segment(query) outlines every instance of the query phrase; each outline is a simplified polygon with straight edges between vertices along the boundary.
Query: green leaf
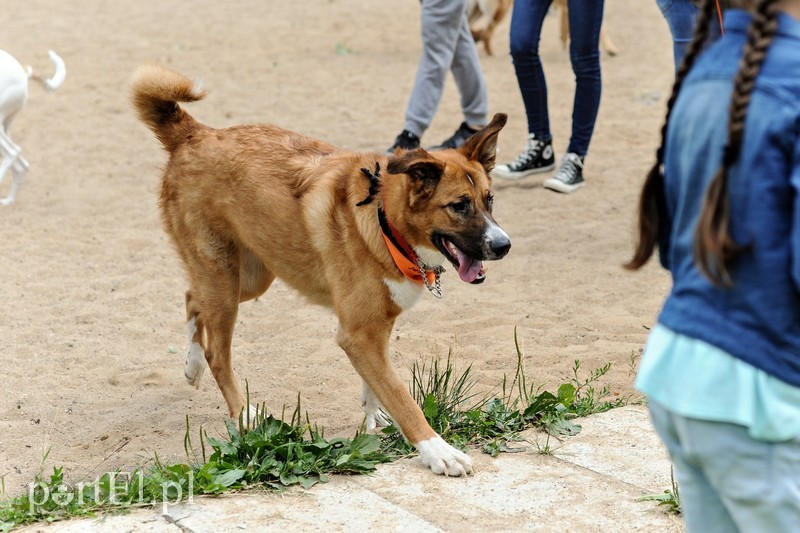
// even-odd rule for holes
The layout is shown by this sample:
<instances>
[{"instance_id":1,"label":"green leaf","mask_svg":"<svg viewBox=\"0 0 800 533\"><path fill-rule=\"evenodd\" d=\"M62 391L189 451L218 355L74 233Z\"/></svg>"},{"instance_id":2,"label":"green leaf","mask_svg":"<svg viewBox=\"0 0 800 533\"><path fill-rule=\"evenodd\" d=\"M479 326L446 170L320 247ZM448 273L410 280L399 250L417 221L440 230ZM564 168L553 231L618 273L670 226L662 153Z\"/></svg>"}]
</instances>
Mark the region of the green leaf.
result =
<instances>
[{"instance_id":1,"label":"green leaf","mask_svg":"<svg viewBox=\"0 0 800 533\"><path fill-rule=\"evenodd\" d=\"M426 395L424 400L423 407L423 412L425 416L428 420L432 420L436 418L439 412L437 402L435 396L431 393Z\"/></svg>"},{"instance_id":2,"label":"green leaf","mask_svg":"<svg viewBox=\"0 0 800 533\"><path fill-rule=\"evenodd\" d=\"M242 469L232 469L234 470L229 470L219 475L214 476L212 479L213 482L218 484L224 487L228 487L239 481L244 475L246 471Z\"/></svg>"},{"instance_id":3,"label":"green leaf","mask_svg":"<svg viewBox=\"0 0 800 533\"><path fill-rule=\"evenodd\" d=\"M300 484L304 489L308 490L320 481L320 479L316 477L308 476L303 476L299 478Z\"/></svg>"},{"instance_id":4,"label":"green leaf","mask_svg":"<svg viewBox=\"0 0 800 533\"><path fill-rule=\"evenodd\" d=\"M569 406L573 404L575 399L575 388L572 384L568 383L563 383L558 389L557 393L559 402L565 406Z\"/></svg>"},{"instance_id":5,"label":"green leaf","mask_svg":"<svg viewBox=\"0 0 800 533\"><path fill-rule=\"evenodd\" d=\"M235 456L238 452L238 448L232 443L227 441L223 441L212 437L208 437L207 441L210 446L224 456Z\"/></svg>"},{"instance_id":6,"label":"green leaf","mask_svg":"<svg viewBox=\"0 0 800 533\"><path fill-rule=\"evenodd\" d=\"M547 430L551 435L564 436L574 436L580 433L582 427L568 420L562 419L556 419L547 425Z\"/></svg>"}]
</instances>

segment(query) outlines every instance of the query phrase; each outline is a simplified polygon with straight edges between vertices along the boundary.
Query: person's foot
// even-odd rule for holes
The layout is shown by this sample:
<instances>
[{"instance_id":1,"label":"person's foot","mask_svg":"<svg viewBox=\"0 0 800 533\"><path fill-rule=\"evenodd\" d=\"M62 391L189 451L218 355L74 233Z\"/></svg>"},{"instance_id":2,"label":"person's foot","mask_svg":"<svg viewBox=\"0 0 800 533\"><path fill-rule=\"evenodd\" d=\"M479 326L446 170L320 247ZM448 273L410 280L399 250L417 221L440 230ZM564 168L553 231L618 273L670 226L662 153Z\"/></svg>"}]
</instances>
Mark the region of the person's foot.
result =
<instances>
[{"instance_id":1,"label":"person's foot","mask_svg":"<svg viewBox=\"0 0 800 533\"><path fill-rule=\"evenodd\" d=\"M584 164L583 158L574 153L566 153L560 167L554 176L545 181L543 185L545 188L562 193L571 193L584 185L585 183L582 172Z\"/></svg>"},{"instance_id":2,"label":"person's foot","mask_svg":"<svg viewBox=\"0 0 800 533\"><path fill-rule=\"evenodd\" d=\"M403 130L396 138L394 144L386 150L386 155L390 155L399 149L402 150L413 150L420 147L420 138L413 133L407 130Z\"/></svg>"},{"instance_id":3,"label":"person's foot","mask_svg":"<svg viewBox=\"0 0 800 533\"><path fill-rule=\"evenodd\" d=\"M458 148L465 144L470 137L479 131L468 126L466 122L463 122L452 136L443 141L440 145L429 148L432 150L453 149Z\"/></svg>"},{"instance_id":4,"label":"person's foot","mask_svg":"<svg viewBox=\"0 0 800 533\"><path fill-rule=\"evenodd\" d=\"M533 174L551 171L554 167L554 156L551 141L543 141L537 138L531 133L528 137L527 145L524 151L512 162L495 166L492 172L492 176L503 179L510 180L517 180Z\"/></svg>"}]
</instances>

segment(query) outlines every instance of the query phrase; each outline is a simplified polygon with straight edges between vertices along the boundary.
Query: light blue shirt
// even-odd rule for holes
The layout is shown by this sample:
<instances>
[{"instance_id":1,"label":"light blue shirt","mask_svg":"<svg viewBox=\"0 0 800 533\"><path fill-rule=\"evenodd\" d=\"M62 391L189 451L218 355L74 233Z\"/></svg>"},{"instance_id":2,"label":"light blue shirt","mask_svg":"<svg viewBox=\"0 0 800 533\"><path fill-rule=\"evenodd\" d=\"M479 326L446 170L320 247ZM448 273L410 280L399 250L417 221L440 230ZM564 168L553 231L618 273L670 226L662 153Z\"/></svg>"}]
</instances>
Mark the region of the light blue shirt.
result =
<instances>
[{"instance_id":1,"label":"light blue shirt","mask_svg":"<svg viewBox=\"0 0 800 533\"><path fill-rule=\"evenodd\" d=\"M788 384L706 342L673 332L665 326L657 324L649 336L636 381L636 387L651 399L679 415L702 420L732 423L749 428L749 434L755 439L774 442L788 441L800 436L800 388Z\"/></svg>"}]
</instances>

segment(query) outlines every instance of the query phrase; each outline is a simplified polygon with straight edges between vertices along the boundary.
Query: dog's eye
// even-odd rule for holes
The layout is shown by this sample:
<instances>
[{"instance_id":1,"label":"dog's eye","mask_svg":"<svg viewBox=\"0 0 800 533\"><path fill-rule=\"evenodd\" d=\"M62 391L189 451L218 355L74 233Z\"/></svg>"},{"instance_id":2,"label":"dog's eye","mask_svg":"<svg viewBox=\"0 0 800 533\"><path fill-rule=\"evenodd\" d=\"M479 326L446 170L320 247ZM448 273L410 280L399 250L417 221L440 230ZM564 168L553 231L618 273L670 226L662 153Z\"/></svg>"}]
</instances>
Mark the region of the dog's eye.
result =
<instances>
[{"instance_id":1,"label":"dog's eye","mask_svg":"<svg viewBox=\"0 0 800 533\"><path fill-rule=\"evenodd\" d=\"M456 202L449 203L447 207L457 214L462 215L467 215L471 208L471 204L469 199L464 198Z\"/></svg>"},{"instance_id":2,"label":"dog's eye","mask_svg":"<svg viewBox=\"0 0 800 533\"><path fill-rule=\"evenodd\" d=\"M486 200L486 204L489 211L491 211L493 206L494 195L490 192L487 196Z\"/></svg>"}]
</instances>

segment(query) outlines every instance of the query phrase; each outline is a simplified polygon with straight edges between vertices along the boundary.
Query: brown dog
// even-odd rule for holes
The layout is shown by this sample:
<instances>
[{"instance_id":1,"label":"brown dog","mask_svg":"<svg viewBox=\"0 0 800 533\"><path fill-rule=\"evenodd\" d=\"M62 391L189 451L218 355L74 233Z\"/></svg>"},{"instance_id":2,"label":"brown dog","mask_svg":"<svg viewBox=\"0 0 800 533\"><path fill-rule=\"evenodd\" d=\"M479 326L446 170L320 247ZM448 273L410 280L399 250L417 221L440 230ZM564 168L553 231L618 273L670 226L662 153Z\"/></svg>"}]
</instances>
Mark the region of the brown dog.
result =
<instances>
[{"instance_id":1,"label":"brown dog","mask_svg":"<svg viewBox=\"0 0 800 533\"><path fill-rule=\"evenodd\" d=\"M246 404L231 365L231 342L239 303L262 295L277 276L312 301L332 308L339 319L338 342L363 380L362 398L369 428L385 421L380 408L384 407L433 472L456 476L472 472L470 457L450 446L434 432L390 364L387 344L397 315L414 304L426 288L440 296L439 277L445 259L455 266L462 280L477 284L484 280L482 261L502 258L510 248L510 240L493 219L489 172L494 167L497 137L507 118L500 113L460 149L429 152L419 149L387 156L376 153L353 153L271 125L255 125L216 129L198 123L177 104L202 99L205 94L185 77L157 66L142 66L133 80L133 101L143 122L151 128L170 155L163 178L160 200L163 222L187 270L189 285L186 302L190 346L184 373L190 384L197 385L207 363L225 399L231 417L238 416Z\"/></svg>"}]
</instances>

